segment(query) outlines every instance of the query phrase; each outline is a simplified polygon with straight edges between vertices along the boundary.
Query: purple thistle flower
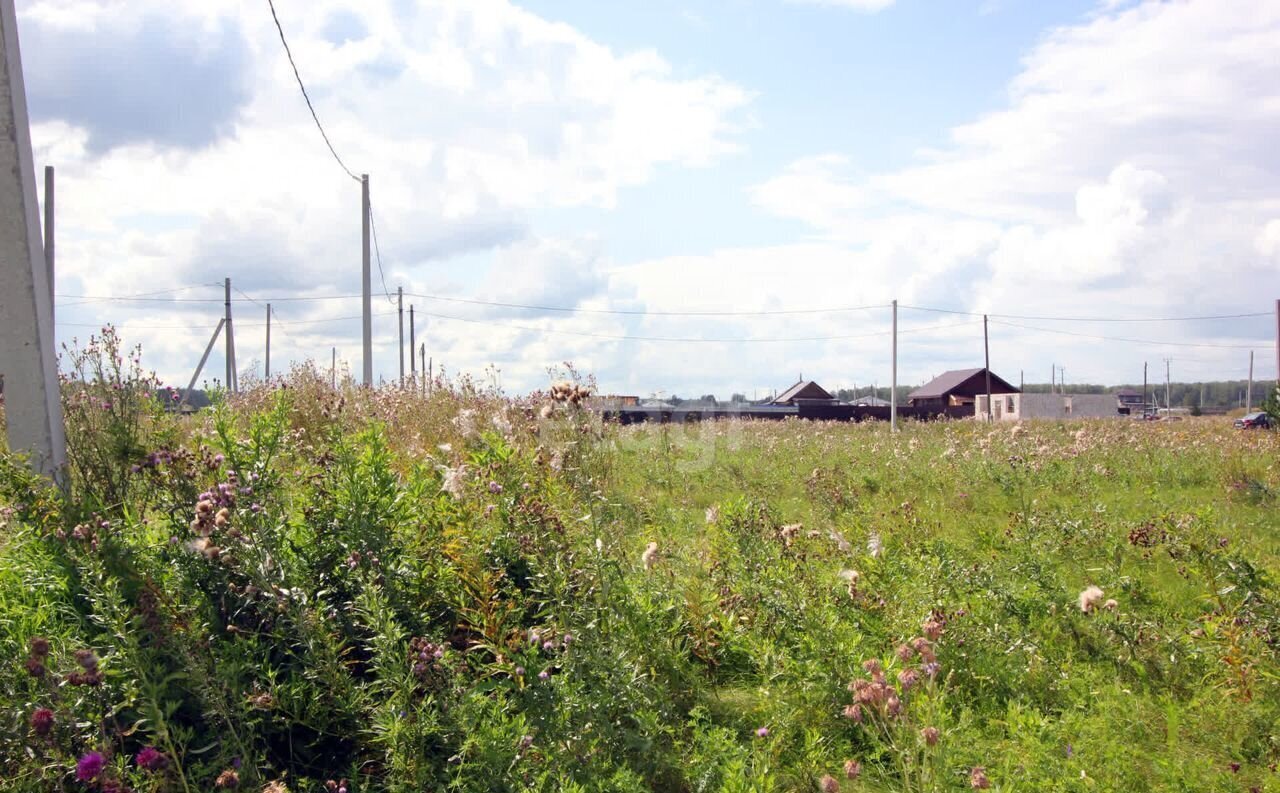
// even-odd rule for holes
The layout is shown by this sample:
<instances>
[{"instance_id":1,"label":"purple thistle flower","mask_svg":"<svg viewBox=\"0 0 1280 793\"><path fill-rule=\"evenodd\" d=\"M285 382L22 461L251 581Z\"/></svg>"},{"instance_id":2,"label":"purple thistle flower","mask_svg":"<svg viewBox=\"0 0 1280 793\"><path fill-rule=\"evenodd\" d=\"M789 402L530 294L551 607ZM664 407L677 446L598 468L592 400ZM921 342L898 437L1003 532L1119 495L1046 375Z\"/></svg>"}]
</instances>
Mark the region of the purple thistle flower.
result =
<instances>
[{"instance_id":1,"label":"purple thistle flower","mask_svg":"<svg viewBox=\"0 0 1280 793\"><path fill-rule=\"evenodd\" d=\"M55 720L55 714L50 708L38 708L32 714L30 721L32 729L37 735L47 735L52 730Z\"/></svg>"},{"instance_id":2,"label":"purple thistle flower","mask_svg":"<svg viewBox=\"0 0 1280 793\"><path fill-rule=\"evenodd\" d=\"M106 764L105 758L101 753L94 751L83 755L78 761L76 767L76 776L79 781L84 782L89 782L97 778L102 772Z\"/></svg>"},{"instance_id":3,"label":"purple thistle flower","mask_svg":"<svg viewBox=\"0 0 1280 793\"><path fill-rule=\"evenodd\" d=\"M138 752L135 759L138 766L143 769L150 772L154 772L162 770L168 765L168 760L167 756L152 746L146 746Z\"/></svg>"},{"instance_id":4,"label":"purple thistle flower","mask_svg":"<svg viewBox=\"0 0 1280 793\"><path fill-rule=\"evenodd\" d=\"M755 732L756 736L760 738L764 738L768 737L770 733L769 729L765 726L760 726Z\"/></svg>"}]
</instances>

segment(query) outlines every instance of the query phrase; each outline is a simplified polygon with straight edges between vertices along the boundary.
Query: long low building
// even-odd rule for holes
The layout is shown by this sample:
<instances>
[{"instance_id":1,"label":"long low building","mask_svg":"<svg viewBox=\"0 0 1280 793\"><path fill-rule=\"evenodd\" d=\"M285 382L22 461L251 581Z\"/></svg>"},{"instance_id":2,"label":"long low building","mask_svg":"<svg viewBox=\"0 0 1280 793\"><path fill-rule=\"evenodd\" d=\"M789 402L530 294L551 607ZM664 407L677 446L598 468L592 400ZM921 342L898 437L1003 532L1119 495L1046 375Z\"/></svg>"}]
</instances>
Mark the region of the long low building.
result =
<instances>
[{"instance_id":1,"label":"long low building","mask_svg":"<svg viewBox=\"0 0 1280 793\"><path fill-rule=\"evenodd\" d=\"M1016 393L1012 394L993 395L992 417L997 420L1016 421L1026 419L1115 418L1120 415L1119 404L1114 394L1064 394L1042 393ZM987 397L984 393L975 398L975 417L985 418L987 414Z\"/></svg>"}]
</instances>

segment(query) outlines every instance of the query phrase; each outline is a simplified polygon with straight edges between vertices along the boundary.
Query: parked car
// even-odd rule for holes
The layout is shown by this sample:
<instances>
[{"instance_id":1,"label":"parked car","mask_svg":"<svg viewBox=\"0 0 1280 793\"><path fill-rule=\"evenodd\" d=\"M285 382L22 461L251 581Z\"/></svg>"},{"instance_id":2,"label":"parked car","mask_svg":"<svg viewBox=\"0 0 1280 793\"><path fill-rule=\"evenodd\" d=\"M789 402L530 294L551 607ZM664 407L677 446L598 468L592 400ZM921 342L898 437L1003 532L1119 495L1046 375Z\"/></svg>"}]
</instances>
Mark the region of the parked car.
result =
<instances>
[{"instance_id":1,"label":"parked car","mask_svg":"<svg viewBox=\"0 0 1280 793\"><path fill-rule=\"evenodd\" d=\"M1266 429L1271 427L1273 423L1268 414L1264 412L1255 412L1236 419L1233 426L1240 429L1254 429L1252 428Z\"/></svg>"}]
</instances>

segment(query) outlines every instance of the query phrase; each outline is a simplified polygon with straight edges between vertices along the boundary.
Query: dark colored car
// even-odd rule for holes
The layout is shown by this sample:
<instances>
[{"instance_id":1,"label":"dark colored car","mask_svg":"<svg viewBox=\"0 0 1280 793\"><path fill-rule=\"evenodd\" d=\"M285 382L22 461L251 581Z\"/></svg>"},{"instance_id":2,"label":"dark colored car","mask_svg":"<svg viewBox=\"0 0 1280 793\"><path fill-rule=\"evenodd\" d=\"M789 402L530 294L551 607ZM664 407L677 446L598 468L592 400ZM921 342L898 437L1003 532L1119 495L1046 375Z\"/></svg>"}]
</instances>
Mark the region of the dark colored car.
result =
<instances>
[{"instance_id":1,"label":"dark colored car","mask_svg":"<svg viewBox=\"0 0 1280 793\"><path fill-rule=\"evenodd\" d=\"M1254 412L1237 419L1234 422L1234 427L1242 429L1250 429L1255 428L1266 429L1271 427L1273 423L1268 414L1264 412Z\"/></svg>"}]
</instances>

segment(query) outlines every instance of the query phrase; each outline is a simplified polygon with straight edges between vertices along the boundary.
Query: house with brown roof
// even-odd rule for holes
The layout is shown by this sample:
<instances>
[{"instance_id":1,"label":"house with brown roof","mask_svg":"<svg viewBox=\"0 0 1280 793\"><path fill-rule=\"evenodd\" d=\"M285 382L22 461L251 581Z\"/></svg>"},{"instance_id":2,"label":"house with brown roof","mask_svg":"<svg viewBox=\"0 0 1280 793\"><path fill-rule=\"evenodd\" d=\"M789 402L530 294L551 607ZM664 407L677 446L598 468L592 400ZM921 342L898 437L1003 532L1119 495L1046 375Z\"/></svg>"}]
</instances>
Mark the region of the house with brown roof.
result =
<instances>
[{"instance_id":1,"label":"house with brown roof","mask_svg":"<svg viewBox=\"0 0 1280 793\"><path fill-rule=\"evenodd\" d=\"M987 370L983 368L953 370L945 372L909 394L907 399L908 405L915 407L940 408L956 406L973 405L978 394L987 394ZM1017 394L1021 391L993 373L990 376L991 394Z\"/></svg>"},{"instance_id":2,"label":"house with brown roof","mask_svg":"<svg viewBox=\"0 0 1280 793\"><path fill-rule=\"evenodd\" d=\"M767 404L793 406L803 401L835 401L835 397L813 381L801 380L773 399Z\"/></svg>"}]
</instances>

